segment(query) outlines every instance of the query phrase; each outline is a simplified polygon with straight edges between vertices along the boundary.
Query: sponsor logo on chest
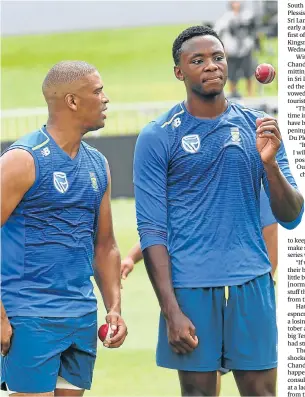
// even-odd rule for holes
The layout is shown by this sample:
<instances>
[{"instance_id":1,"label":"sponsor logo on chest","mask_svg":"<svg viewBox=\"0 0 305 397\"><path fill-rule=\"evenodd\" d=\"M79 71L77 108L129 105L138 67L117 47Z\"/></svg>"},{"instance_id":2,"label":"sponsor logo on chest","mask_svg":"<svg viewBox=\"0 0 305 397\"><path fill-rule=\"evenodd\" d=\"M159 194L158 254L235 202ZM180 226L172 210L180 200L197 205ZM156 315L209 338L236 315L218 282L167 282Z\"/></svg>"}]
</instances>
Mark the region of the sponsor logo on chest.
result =
<instances>
[{"instance_id":1,"label":"sponsor logo on chest","mask_svg":"<svg viewBox=\"0 0 305 397\"><path fill-rule=\"evenodd\" d=\"M183 137L181 143L182 147L185 152L194 154L195 153L199 151L200 147L200 139L199 135L195 134L191 135L188 135Z\"/></svg>"},{"instance_id":2,"label":"sponsor logo on chest","mask_svg":"<svg viewBox=\"0 0 305 397\"><path fill-rule=\"evenodd\" d=\"M69 187L69 185L66 174L63 172L53 172L53 182L54 186L58 192L62 193L62 194L66 193Z\"/></svg>"}]
</instances>

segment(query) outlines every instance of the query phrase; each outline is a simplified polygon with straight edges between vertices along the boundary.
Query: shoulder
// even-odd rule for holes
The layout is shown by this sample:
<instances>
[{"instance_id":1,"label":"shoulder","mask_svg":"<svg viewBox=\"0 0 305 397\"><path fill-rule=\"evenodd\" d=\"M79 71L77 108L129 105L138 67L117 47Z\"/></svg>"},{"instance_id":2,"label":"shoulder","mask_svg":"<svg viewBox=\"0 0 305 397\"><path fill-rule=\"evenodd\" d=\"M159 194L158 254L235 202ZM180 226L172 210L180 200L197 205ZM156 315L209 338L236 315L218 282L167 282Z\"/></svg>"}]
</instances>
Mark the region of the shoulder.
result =
<instances>
[{"instance_id":1,"label":"shoulder","mask_svg":"<svg viewBox=\"0 0 305 397\"><path fill-rule=\"evenodd\" d=\"M237 113L251 115L254 117L262 117L266 115L266 114L264 111L249 107L246 106L238 103L231 102L231 107L233 112L234 111Z\"/></svg>"},{"instance_id":2,"label":"shoulder","mask_svg":"<svg viewBox=\"0 0 305 397\"><path fill-rule=\"evenodd\" d=\"M50 140L48 136L41 129L30 133L22 137L16 141L10 146L6 149L2 155L3 159L9 159L14 162L18 159L18 161L27 161L27 163L34 165L37 167L38 163L37 155L37 151L41 150L43 156L50 154L50 152L46 145L48 144ZM47 149L46 153L42 152Z\"/></svg>"},{"instance_id":3,"label":"shoulder","mask_svg":"<svg viewBox=\"0 0 305 397\"><path fill-rule=\"evenodd\" d=\"M33 151L35 151L39 149L48 144L50 140L47 134L44 133L42 129L39 129L24 136L19 139L12 144L8 149L9 150L16 148L22 148L27 149Z\"/></svg>"},{"instance_id":4,"label":"shoulder","mask_svg":"<svg viewBox=\"0 0 305 397\"><path fill-rule=\"evenodd\" d=\"M169 129L171 130L174 126L175 127L179 126L182 122L186 114L186 113L182 104L183 103L178 103L180 104L177 104L168 111L159 116L156 120L156 124L162 129L166 129L165 130Z\"/></svg>"},{"instance_id":5,"label":"shoulder","mask_svg":"<svg viewBox=\"0 0 305 397\"><path fill-rule=\"evenodd\" d=\"M107 163L108 165L106 157L97 149L86 142L82 140L81 144L83 149L89 157L93 159L95 162L99 162L103 164L106 168Z\"/></svg>"},{"instance_id":6,"label":"shoulder","mask_svg":"<svg viewBox=\"0 0 305 397\"><path fill-rule=\"evenodd\" d=\"M30 168L34 166L35 161L34 154L35 150L41 148L49 142L48 135L44 134L42 130L37 130L22 137L16 141L10 146L5 150L1 156L1 160L3 164L12 163L12 166L14 169L19 167L20 169L24 170L29 167Z\"/></svg>"},{"instance_id":7,"label":"shoulder","mask_svg":"<svg viewBox=\"0 0 305 397\"><path fill-rule=\"evenodd\" d=\"M139 138L142 139L142 138L147 139L147 138L155 140L167 141L169 136L173 130L180 126L183 122L186 113L181 103L179 103L169 110L158 117L153 121L146 125L139 134Z\"/></svg>"},{"instance_id":8,"label":"shoulder","mask_svg":"<svg viewBox=\"0 0 305 397\"><path fill-rule=\"evenodd\" d=\"M245 105L235 103L231 103L231 107L230 116L233 117L238 117L246 119L255 122L257 118L261 118L269 116L263 111L248 107L244 106Z\"/></svg>"},{"instance_id":9,"label":"shoulder","mask_svg":"<svg viewBox=\"0 0 305 397\"><path fill-rule=\"evenodd\" d=\"M17 179L20 181L20 185L32 186L34 182L38 180L40 171L37 157L35 151L39 149L44 150L49 141L48 136L40 129L26 135L22 137L11 145L1 156L1 166L3 174L9 179L13 180Z\"/></svg>"},{"instance_id":10,"label":"shoulder","mask_svg":"<svg viewBox=\"0 0 305 397\"><path fill-rule=\"evenodd\" d=\"M5 168L6 164L7 165L13 170L14 169L26 170L34 166L34 160L32 155L27 151L20 147L12 147L2 154L1 158L1 162Z\"/></svg>"},{"instance_id":11,"label":"shoulder","mask_svg":"<svg viewBox=\"0 0 305 397\"><path fill-rule=\"evenodd\" d=\"M29 189L34 183L36 174L34 157L27 151L22 148L16 148L7 151L2 155L0 160L1 168L1 176L2 174L1 183L4 185L8 185L12 184L15 186L26 187L25 191Z\"/></svg>"},{"instance_id":12,"label":"shoulder","mask_svg":"<svg viewBox=\"0 0 305 397\"><path fill-rule=\"evenodd\" d=\"M81 146L85 153L87 157L87 161L91 164L93 163L93 169L89 173L91 178L97 178L101 181L103 188L104 193L110 181L110 172L108 162L105 156L97 149L86 142L81 140Z\"/></svg>"}]
</instances>

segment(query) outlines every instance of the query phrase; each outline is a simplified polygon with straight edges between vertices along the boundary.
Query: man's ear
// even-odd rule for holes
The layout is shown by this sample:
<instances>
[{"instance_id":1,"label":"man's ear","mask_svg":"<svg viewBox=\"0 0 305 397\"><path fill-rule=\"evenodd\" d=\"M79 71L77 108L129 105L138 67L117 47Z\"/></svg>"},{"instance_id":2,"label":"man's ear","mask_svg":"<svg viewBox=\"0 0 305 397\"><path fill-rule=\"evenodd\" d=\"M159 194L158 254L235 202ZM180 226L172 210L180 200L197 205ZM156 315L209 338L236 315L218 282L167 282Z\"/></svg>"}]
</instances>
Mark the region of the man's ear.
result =
<instances>
[{"instance_id":1,"label":"man's ear","mask_svg":"<svg viewBox=\"0 0 305 397\"><path fill-rule=\"evenodd\" d=\"M76 96L73 94L66 94L65 99L65 101L68 107L73 111L77 111L78 107L77 101L78 103Z\"/></svg>"},{"instance_id":2,"label":"man's ear","mask_svg":"<svg viewBox=\"0 0 305 397\"><path fill-rule=\"evenodd\" d=\"M179 65L178 66L174 66L174 73L177 79L181 81L184 81L184 75Z\"/></svg>"}]
</instances>

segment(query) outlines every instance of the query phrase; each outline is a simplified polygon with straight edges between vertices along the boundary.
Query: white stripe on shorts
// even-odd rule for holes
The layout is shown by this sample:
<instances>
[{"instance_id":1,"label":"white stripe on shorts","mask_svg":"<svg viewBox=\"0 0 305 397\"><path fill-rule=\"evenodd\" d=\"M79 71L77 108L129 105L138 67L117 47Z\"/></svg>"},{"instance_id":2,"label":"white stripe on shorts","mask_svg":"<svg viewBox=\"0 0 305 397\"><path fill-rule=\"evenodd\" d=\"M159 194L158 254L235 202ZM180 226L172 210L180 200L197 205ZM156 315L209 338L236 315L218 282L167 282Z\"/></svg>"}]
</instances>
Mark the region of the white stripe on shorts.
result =
<instances>
[{"instance_id":1,"label":"white stripe on shorts","mask_svg":"<svg viewBox=\"0 0 305 397\"><path fill-rule=\"evenodd\" d=\"M83 390L83 389L71 384L63 378L59 376L58 375L56 386L56 388L60 389L79 390ZM6 383L7 391L7 392L4 391L3 393L8 393L3 395L10 395L18 392L10 390ZM2 393L1 395L1 397L2 397ZM53 389L52 392L54 391Z\"/></svg>"}]
</instances>

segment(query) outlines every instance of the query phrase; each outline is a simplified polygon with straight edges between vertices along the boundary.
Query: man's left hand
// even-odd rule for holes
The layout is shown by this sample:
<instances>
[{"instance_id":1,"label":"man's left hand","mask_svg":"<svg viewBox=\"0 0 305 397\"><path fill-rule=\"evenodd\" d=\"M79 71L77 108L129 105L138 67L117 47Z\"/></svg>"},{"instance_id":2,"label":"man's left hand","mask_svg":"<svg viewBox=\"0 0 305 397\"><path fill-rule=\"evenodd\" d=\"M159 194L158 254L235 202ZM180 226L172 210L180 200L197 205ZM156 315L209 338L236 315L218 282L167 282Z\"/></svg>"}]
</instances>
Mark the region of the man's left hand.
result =
<instances>
[{"instance_id":1,"label":"man's left hand","mask_svg":"<svg viewBox=\"0 0 305 397\"><path fill-rule=\"evenodd\" d=\"M281 140L282 140L277 121L276 119L269 117L264 117L256 120L256 128L257 126L256 135L256 146L261 158L262 162L265 164L270 164L275 162L275 158L278 151L281 145Z\"/></svg>"}]
</instances>

